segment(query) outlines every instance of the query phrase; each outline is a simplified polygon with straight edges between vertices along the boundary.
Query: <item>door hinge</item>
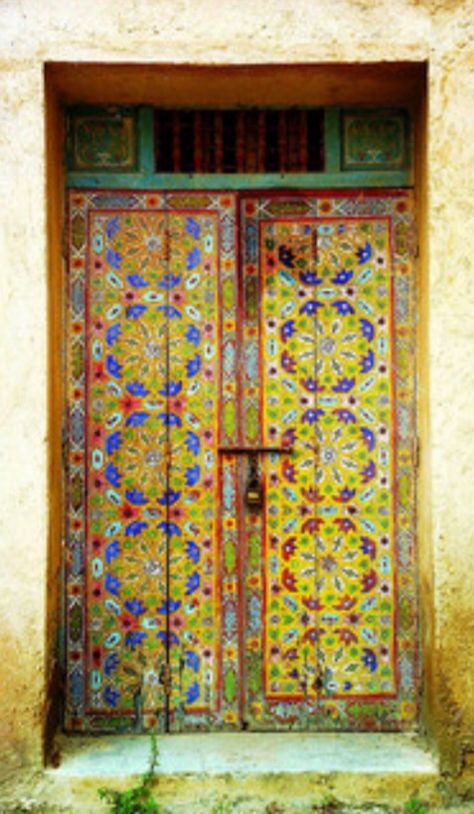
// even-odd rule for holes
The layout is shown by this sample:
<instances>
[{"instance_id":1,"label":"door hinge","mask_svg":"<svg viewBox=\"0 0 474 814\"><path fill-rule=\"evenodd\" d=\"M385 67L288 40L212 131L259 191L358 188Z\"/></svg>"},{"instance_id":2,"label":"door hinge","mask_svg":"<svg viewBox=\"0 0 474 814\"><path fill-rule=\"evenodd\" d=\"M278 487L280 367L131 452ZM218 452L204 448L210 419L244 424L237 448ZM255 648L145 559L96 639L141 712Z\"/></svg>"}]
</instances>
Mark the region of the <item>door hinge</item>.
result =
<instances>
[{"instance_id":1,"label":"door hinge","mask_svg":"<svg viewBox=\"0 0 474 814\"><path fill-rule=\"evenodd\" d=\"M170 696L172 689L172 674L170 664L166 663L162 668L160 672L160 682L163 686L164 692L166 696Z\"/></svg>"}]
</instances>

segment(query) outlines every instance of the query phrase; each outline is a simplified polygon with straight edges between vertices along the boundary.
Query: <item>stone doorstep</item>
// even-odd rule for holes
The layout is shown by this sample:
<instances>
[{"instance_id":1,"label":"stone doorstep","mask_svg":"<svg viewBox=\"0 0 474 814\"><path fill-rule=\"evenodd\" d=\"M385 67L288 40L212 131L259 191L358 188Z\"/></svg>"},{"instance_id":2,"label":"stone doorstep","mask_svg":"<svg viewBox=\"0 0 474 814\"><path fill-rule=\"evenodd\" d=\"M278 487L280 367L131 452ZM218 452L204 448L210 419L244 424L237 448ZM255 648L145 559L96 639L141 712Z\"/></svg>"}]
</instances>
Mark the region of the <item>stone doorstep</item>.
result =
<instances>
[{"instance_id":1,"label":"stone doorstep","mask_svg":"<svg viewBox=\"0 0 474 814\"><path fill-rule=\"evenodd\" d=\"M358 806L372 804L400 806L408 799L415 796L432 803L440 803L437 787L440 778L437 763L421 740L412 735L384 733L349 734L295 733L220 733L158 736L159 762L157 773L157 799L174 814L222 814L228 814L265 814L266 807L273 803L282 808L282 814L310 812L311 806L331 796L349 805ZM130 787L147 768L150 754L150 740L145 736L61 736L58 740L60 767L47 769L44 775L45 791L71 806L70 811L99 812L97 789L101 786L123 789Z\"/></svg>"}]
</instances>

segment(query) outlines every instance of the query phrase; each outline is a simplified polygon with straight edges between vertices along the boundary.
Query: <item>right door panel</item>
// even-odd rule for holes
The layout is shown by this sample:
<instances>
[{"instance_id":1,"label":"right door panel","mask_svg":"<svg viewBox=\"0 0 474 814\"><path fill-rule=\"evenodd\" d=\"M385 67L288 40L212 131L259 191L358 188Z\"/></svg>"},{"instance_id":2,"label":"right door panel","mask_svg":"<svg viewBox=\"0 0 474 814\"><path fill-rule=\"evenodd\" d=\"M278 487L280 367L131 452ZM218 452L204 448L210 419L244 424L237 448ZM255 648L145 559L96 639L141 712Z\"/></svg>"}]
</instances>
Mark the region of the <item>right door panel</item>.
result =
<instances>
[{"instance_id":1,"label":"right door panel","mask_svg":"<svg viewBox=\"0 0 474 814\"><path fill-rule=\"evenodd\" d=\"M415 432L414 330L411 195L404 190L390 192L249 196L242 200L242 298L244 314L242 382L244 435L247 446L277 447L282 453L261 453L260 461L265 497L261 510L244 510L245 590L245 721L253 729L402 729L412 727L416 714L416 605L414 536Z\"/></svg>"}]
</instances>

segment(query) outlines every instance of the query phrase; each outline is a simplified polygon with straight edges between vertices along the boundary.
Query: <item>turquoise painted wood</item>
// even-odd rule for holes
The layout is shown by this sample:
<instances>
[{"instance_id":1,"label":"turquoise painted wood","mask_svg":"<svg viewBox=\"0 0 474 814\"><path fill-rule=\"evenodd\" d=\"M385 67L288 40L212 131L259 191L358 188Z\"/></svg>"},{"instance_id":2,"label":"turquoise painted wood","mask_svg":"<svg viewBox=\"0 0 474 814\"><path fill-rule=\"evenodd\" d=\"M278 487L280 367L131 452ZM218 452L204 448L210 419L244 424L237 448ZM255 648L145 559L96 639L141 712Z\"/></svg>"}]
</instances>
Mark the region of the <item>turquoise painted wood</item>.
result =
<instances>
[{"instance_id":1,"label":"turquoise painted wood","mask_svg":"<svg viewBox=\"0 0 474 814\"><path fill-rule=\"evenodd\" d=\"M231 190L246 189L303 189L389 187L408 187L413 185L412 173L405 171L382 171L376 172L353 171L349 172L327 172L303 174L263 174L259 175L237 174L189 174L174 173L166 174L144 173L105 173L85 174L71 171L67 176L67 186L75 188L150 189L168 190L183 189L206 189L210 190L227 189Z\"/></svg>"},{"instance_id":2,"label":"turquoise painted wood","mask_svg":"<svg viewBox=\"0 0 474 814\"><path fill-rule=\"evenodd\" d=\"M324 143L325 145L325 173L339 173L341 161L340 120L340 109L335 107L333 108L326 108L325 113Z\"/></svg>"},{"instance_id":3,"label":"turquoise painted wood","mask_svg":"<svg viewBox=\"0 0 474 814\"><path fill-rule=\"evenodd\" d=\"M154 143L153 120L153 109L149 107L140 108L138 116L138 162L140 174L153 174L154 170Z\"/></svg>"},{"instance_id":4,"label":"turquoise painted wood","mask_svg":"<svg viewBox=\"0 0 474 814\"><path fill-rule=\"evenodd\" d=\"M321 189L411 187L414 183L411 155L407 168L394 170L378 169L342 170L342 133L341 128L343 111L337 107L329 107L324 110L324 171L305 173L258 173L254 174L224 173L200 174L194 173L154 173L155 162L154 147L154 109L149 106L136 108L136 134L138 145L138 164L136 172L128 170L124 172L110 170L90 172L68 169L66 176L66 186L85 189L152 189L169 190L202 189L211 190L226 189L230 190L251 189ZM101 110L88 108L74 108L74 116ZM66 163L71 167L70 139L69 135Z\"/></svg>"}]
</instances>

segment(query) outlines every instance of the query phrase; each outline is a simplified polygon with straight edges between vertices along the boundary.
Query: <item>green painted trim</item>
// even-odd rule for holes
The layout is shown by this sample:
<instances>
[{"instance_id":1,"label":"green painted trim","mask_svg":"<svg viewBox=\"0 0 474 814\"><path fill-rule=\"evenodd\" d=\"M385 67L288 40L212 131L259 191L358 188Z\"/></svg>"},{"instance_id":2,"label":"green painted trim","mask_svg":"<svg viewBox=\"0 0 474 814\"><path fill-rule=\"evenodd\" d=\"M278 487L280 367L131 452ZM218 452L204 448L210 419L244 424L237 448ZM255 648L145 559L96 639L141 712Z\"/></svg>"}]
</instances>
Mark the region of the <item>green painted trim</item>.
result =
<instances>
[{"instance_id":1,"label":"green painted trim","mask_svg":"<svg viewBox=\"0 0 474 814\"><path fill-rule=\"evenodd\" d=\"M154 112L152 107L141 107L138 113L137 130L138 152L138 169L140 173L145 175L153 173L155 167L154 144Z\"/></svg>"},{"instance_id":2,"label":"green painted trim","mask_svg":"<svg viewBox=\"0 0 474 814\"><path fill-rule=\"evenodd\" d=\"M347 172L362 171L399 171L403 169L409 173L412 167L413 146L411 138L412 134L412 121L408 111L404 108L365 108L351 107L341 109L340 126L340 162L341 170ZM362 161L350 165L346 158L346 148L345 117L356 117L362 120L365 116L371 119L395 117L401 119L403 134L403 151L401 151L401 159L398 166L393 162L391 167L386 164L384 168L382 161L379 166Z\"/></svg>"},{"instance_id":3,"label":"green painted trim","mask_svg":"<svg viewBox=\"0 0 474 814\"><path fill-rule=\"evenodd\" d=\"M174 190L195 189L224 190L284 188L297 189L395 187L413 186L412 173L404 171L368 171L328 172L304 174L288 174L284 175L274 174L249 175L241 174L210 174L202 175L141 173L105 173L85 174L81 172L68 172L65 185L69 188L132 189Z\"/></svg>"},{"instance_id":4,"label":"green painted trim","mask_svg":"<svg viewBox=\"0 0 474 814\"><path fill-rule=\"evenodd\" d=\"M139 143L141 135L141 128L139 124L139 116L141 109L136 106L107 105L103 106L82 105L68 108L64 108L66 140L65 147L65 158L66 166L69 172L88 175L94 170L74 170L74 137L75 119L87 116L101 118L112 117L116 115L131 117L133 121L134 142L133 159L133 167L127 170L122 170L122 174L136 173L140 171L139 157ZM102 168L101 172L108 175L118 172L113 168ZM155 168L152 164L150 172Z\"/></svg>"},{"instance_id":5,"label":"green painted trim","mask_svg":"<svg viewBox=\"0 0 474 814\"><path fill-rule=\"evenodd\" d=\"M338 173L341 169L341 132L340 128L341 118L341 112L339 107L330 107L324 109L324 133L325 173Z\"/></svg>"}]
</instances>

